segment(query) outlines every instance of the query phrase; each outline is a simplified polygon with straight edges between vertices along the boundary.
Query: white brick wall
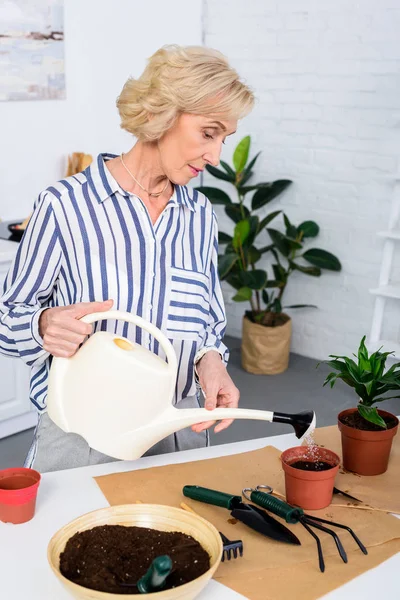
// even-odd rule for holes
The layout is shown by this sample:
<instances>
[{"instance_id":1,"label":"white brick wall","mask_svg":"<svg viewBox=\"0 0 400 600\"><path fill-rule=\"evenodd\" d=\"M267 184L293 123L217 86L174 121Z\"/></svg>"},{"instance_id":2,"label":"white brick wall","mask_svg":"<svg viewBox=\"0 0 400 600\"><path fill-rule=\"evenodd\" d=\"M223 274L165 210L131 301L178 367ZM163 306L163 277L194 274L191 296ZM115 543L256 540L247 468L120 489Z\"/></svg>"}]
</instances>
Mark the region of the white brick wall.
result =
<instances>
[{"instance_id":1,"label":"white brick wall","mask_svg":"<svg viewBox=\"0 0 400 600\"><path fill-rule=\"evenodd\" d=\"M319 359L333 353L354 352L361 336L370 332L374 299L367 290L377 286L383 241L375 235L378 230L386 229L396 174L400 173L399 154L400 95L398 75L400 71L400 5L399 0L365 0L358 2L340 0L205 0L205 44L222 50L255 91L258 101L253 113L242 122L238 132L224 149L223 158L230 162L234 145L246 134L252 135L252 154L262 150L255 176L255 182L289 177L294 183L281 200L265 206L265 213L281 205L294 223L313 218L321 227L321 233L312 245L329 250L340 258L343 268L341 274L325 273L319 280L296 273L288 285L286 303L314 303L320 308L292 311L294 326L292 351ZM231 302L232 289L224 283L228 317L228 333L241 337L241 317L247 304ZM400 303L392 302L388 308L385 335L395 339L400 335L399 319ZM221 229L230 233L232 225L221 208L217 207ZM204 184L221 184L208 175Z\"/></svg>"}]
</instances>

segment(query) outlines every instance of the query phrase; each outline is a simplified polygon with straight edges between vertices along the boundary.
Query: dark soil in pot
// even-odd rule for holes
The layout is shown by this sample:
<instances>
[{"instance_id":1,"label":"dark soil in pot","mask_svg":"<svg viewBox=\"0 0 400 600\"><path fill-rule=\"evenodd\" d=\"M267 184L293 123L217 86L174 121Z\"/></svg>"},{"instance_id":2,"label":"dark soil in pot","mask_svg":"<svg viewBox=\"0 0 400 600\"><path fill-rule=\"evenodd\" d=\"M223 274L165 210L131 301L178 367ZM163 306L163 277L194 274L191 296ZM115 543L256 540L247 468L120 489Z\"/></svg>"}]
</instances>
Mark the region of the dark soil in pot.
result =
<instances>
[{"instance_id":1,"label":"dark soil in pot","mask_svg":"<svg viewBox=\"0 0 400 600\"><path fill-rule=\"evenodd\" d=\"M356 411L351 413L340 417L340 420L343 424L356 429L366 431L383 431L383 428L370 422L363 418L358 411ZM391 416L381 415L387 426L387 429L391 429L397 425L397 419Z\"/></svg>"},{"instance_id":2,"label":"dark soil in pot","mask_svg":"<svg viewBox=\"0 0 400 600\"><path fill-rule=\"evenodd\" d=\"M294 468L306 471L315 471L313 472L325 471L334 467L334 465L324 461L299 460L289 465Z\"/></svg>"},{"instance_id":3,"label":"dark soil in pot","mask_svg":"<svg viewBox=\"0 0 400 600\"><path fill-rule=\"evenodd\" d=\"M210 567L210 557L195 538L179 532L166 532L141 527L113 525L104 525L77 533L69 539L64 550L60 556L60 570L63 576L81 586L100 591L124 594L139 594L136 585L125 587L120 584L135 584L147 571L154 558L161 555L169 555L173 563L173 568L163 589L169 589L185 584L206 572Z\"/></svg>"},{"instance_id":4,"label":"dark soil in pot","mask_svg":"<svg viewBox=\"0 0 400 600\"><path fill-rule=\"evenodd\" d=\"M268 312L264 312L261 319L256 319L257 315L261 315L258 312L246 311L245 315L251 322L259 324L268 327L278 327L283 325L288 322L290 318L287 314L283 313Z\"/></svg>"}]
</instances>

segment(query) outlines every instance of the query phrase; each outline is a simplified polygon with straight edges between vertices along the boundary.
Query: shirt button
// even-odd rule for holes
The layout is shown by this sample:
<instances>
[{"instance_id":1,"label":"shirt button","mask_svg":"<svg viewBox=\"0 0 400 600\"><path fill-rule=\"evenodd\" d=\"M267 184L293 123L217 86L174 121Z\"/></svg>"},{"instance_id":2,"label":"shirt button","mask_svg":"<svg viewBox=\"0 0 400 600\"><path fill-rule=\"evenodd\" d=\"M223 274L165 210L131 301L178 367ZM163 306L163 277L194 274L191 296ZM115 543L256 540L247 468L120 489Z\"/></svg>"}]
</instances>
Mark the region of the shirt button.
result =
<instances>
[{"instance_id":1,"label":"shirt button","mask_svg":"<svg viewBox=\"0 0 400 600\"><path fill-rule=\"evenodd\" d=\"M151 304L149 304L149 308L152 309L153 307L153 305Z\"/></svg>"}]
</instances>

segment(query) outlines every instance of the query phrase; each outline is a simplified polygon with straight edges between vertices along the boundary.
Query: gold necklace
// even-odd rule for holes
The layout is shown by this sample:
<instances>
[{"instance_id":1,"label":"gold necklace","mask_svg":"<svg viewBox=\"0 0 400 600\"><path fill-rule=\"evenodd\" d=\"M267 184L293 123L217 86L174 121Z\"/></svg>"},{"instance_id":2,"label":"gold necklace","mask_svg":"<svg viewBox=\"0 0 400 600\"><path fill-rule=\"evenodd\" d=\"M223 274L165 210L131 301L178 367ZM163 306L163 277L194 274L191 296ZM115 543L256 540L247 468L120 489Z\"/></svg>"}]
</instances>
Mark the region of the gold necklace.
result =
<instances>
[{"instance_id":1,"label":"gold necklace","mask_svg":"<svg viewBox=\"0 0 400 600\"><path fill-rule=\"evenodd\" d=\"M122 164L126 170L138 186L144 191L151 197L158 197L162 195L164 193L168 186L169 182L168 178L165 186L162 190L162 191L155 193L150 191L143 187L140 183L134 176L128 168L123 159L123 152L120 157Z\"/></svg>"}]
</instances>

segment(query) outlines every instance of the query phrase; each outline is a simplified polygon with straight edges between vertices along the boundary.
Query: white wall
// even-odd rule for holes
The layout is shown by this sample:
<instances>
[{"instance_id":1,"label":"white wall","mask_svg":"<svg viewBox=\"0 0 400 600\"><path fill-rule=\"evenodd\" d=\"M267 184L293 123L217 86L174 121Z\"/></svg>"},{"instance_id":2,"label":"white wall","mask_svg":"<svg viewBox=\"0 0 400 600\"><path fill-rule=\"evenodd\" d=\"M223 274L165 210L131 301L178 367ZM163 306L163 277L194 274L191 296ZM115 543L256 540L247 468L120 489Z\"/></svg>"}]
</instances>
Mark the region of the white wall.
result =
<instances>
[{"instance_id":1,"label":"white wall","mask_svg":"<svg viewBox=\"0 0 400 600\"><path fill-rule=\"evenodd\" d=\"M399 171L399 151L400 95L398 75L400 71L400 0L364 0L360 2L339 0L206 0L205 32L205 43L225 53L255 91L259 101L253 113L242 122L239 132L224 150L224 159L230 161L233 147L244 134L252 134L252 154L262 150L254 181L267 181L279 178L291 178L295 183L282 199L281 204L294 224L312 218L321 226L321 233L312 245L331 251L340 258L344 270L339 274L326 273L319 280L296 273L288 285L286 303L316 303L320 309L292 311L294 319L293 351L310 357L325 358L331 353L354 352L363 333L369 334L374 300L367 290L377 285L383 241L375 236L377 231L386 229L396 176ZM224 285L228 304L228 333L241 336L241 318L246 305L242 303L229 303L232 289ZM399 337L399 302L388 313L386 337ZM230 233L231 222L219 207L220 229ZM279 201L265 207L265 213L279 207ZM205 184L216 184L217 180L207 177Z\"/></svg>"},{"instance_id":2,"label":"white wall","mask_svg":"<svg viewBox=\"0 0 400 600\"><path fill-rule=\"evenodd\" d=\"M65 0L65 44L66 100L50 101L0 102L0 172L0 216L3 220L26 217L30 213L33 202L39 192L65 174L67 155L75 151L82 151L95 155L100 152L120 152L129 148L132 137L120 130L115 100L127 78L141 74L146 59L163 44L172 43L196 45L202 42L202 0L174 0L166 2L151 0L143 2L136 0Z\"/></svg>"}]
</instances>

